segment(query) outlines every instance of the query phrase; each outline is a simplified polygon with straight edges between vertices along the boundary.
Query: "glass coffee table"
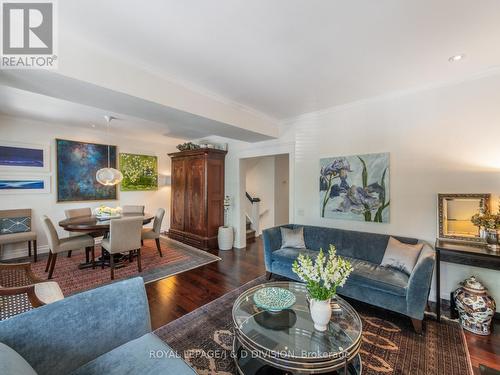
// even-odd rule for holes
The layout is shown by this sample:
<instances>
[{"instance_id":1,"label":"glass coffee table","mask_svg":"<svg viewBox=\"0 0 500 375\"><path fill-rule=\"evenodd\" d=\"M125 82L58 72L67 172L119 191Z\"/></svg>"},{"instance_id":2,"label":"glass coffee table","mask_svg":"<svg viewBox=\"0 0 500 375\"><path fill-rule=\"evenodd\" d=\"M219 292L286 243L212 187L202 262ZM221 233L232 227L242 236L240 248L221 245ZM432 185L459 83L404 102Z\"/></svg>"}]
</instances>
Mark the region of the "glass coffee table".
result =
<instances>
[{"instance_id":1,"label":"glass coffee table","mask_svg":"<svg viewBox=\"0 0 500 375\"><path fill-rule=\"evenodd\" d=\"M232 312L235 334L233 346L233 354L239 374L251 375L278 374L319 374L317 373L356 375L361 374L361 360L359 354L361 343L362 324L359 314L345 301L338 296L334 302L335 308L327 330L322 333L314 329L309 310L307 292L304 284L293 282L273 282L255 286L241 294L234 303ZM295 295L297 301L291 308L278 312L268 312L257 307L253 300L254 293L264 287L278 287L287 289Z\"/></svg>"}]
</instances>

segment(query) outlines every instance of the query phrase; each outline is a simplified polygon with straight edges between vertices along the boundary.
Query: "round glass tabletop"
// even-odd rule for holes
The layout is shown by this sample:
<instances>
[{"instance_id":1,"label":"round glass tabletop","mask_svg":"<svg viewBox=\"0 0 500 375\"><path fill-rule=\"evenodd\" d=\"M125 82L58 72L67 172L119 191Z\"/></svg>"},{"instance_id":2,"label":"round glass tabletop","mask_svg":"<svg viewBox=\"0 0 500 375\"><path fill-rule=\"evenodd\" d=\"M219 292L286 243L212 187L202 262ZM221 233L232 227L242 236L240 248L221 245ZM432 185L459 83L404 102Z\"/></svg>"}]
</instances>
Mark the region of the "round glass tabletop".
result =
<instances>
[{"instance_id":1,"label":"round glass tabletop","mask_svg":"<svg viewBox=\"0 0 500 375\"><path fill-rule=\"evenodd\" d=\"M232 314L235 330L235 337L239 344L256 355L261 359L268 359L268 363L275 364L282 368L287 368L291 363L295 369L305 367L311 369L315 368L334 369L354 360L358 354L361 341L362 324L359 315L346 301L339 297L332 301L333 313L327 331L321 332L315 330L310 314L308 300L308 293L304 284L295 282L271 282L254 287L241 294L234 303ZM269 312L259 308L254 302L253 296L258 290L268 287L277 287L287 289L295 295L296 301L290 308L279 312Z\"/></svg>"}]
</instances>

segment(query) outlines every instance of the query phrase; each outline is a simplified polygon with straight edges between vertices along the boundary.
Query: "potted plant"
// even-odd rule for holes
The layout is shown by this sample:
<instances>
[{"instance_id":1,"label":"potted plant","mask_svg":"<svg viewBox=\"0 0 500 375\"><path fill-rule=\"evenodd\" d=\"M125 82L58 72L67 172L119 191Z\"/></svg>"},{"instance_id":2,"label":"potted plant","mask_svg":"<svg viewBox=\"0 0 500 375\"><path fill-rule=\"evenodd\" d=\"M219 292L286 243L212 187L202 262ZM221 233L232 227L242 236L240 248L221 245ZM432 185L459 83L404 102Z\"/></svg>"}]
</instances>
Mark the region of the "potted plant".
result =
<instances>
[{"instance_id":1,"label":"potted plant","mask_svg":"<svg viewBox=\"0 0 500 375\"><path fill-rule=\"evenodd\" d=\"M331 245L327 257L321 248L315 261L307 255L300 254L294 262L291 270L306 284L310 299L310 310L315 329L319 331L325 331L330 320L332 312L331 304L331 300L336 294L337 287L343 286L353 269L349 261L336 255L336 249L334 245Z\"/></svg>"},{"instance_id":2,"label":"potted plant","mask_svg":"<svg viewBox=\"0 0 500 375\"><path fill-rule=\"evenodd\" d=\"M225 195L224 202L224 225L219 227L218 234L218 245L220 250L230 250L233 248L234 236L234 232L231 226L226 225L227 221L227 214L231 205L230 197Z\"/></svg>"}]
</instances>

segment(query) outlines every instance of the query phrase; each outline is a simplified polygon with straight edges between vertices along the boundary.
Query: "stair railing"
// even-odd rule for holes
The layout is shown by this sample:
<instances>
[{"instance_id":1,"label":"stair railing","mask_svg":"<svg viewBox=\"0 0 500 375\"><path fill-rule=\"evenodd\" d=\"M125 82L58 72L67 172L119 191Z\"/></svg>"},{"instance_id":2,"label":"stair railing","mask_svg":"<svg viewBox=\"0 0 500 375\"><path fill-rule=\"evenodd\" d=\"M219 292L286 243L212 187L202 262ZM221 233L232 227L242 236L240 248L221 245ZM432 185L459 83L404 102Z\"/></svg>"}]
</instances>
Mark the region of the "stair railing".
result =
<instances>
[{"instance_id":1,"label":"stair railing","mask_svg":"<svg viewBox=\"0 0 500 375\"><path fill-rule=\"evenodd\" d=\"M256 235L259 235L260 231L259 232L260 214L260 198L253 197L247 192L246 191L246 196L250 204L250 206L246 213L246 214L249 218L251 223L251 227L256 233Z\"/></svg>"}]
</instances>

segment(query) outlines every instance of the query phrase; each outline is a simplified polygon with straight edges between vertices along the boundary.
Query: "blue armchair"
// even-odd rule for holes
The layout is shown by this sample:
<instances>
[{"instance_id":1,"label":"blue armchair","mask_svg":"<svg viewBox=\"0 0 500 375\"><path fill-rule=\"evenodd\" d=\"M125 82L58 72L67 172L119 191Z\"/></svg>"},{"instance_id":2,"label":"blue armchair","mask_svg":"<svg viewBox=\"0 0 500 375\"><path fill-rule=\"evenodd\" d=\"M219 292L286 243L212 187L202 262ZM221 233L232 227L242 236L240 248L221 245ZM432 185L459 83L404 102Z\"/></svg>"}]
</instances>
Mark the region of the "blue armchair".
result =
<instances>
[{"instance_id":1,"label":"blue armchair","mask_svg":"<svg viewBox=\"0 0 500 375\"><path fill-rule=\"evenodd\" d=\"M330 244L336 245L338 255L348 258L352 263L354 270L344 286L338 289L339 294L377 306L403 314L411 318L415 330L420 333L430 290L435 260L435 251L425 242L412 273L408 275L395 269L380 266L390 235L361 232L311 226L303 226L306 249L281 248L281 227L270 228L263 232L265 266L269 276L275 274L299 281L297 275L292 272L291 267L299 252L315 257L320 248L327 250ZM392 236L402 242L412 244L419 242L417 239ZM299 225L284 225L288 228L295 228Z\"/></svg>"},{"instance_id":2,"label":"blue armchair","mask_svg":"<svg viewBox=\"0 0 500 375\"><path fill-rule=\"evenodd\" d=\"M25 374L52 375L67 374L80 375L107 374L139 374L143 375L172 374L197 374L163 342L151 332L150 316L147 298L142 278L133 278L74 295L60 301L35 309L0 322L0 374ZM161 356L151 354L162 352Z\"/></svg>"}]
</instances>

